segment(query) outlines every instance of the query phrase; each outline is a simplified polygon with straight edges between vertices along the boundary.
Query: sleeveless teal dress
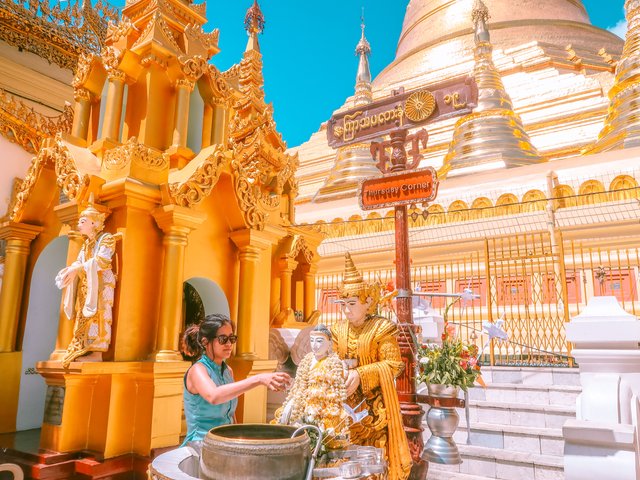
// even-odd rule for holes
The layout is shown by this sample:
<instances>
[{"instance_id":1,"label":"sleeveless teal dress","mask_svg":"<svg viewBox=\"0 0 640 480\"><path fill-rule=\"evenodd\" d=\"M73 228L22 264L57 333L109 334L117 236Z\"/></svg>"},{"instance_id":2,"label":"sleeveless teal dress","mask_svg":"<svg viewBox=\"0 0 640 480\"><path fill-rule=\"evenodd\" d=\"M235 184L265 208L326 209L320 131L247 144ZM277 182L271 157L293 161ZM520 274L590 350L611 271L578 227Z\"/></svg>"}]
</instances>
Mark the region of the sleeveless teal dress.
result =
<instances>
[{"instance_id":1,"label":"sleeveless teal dress","mask_svg":"<svg viewBox=\"0 0 640 480\"><path fill-rule=\"evenodd\" d=\"M187 442L196 441L202 441L205 435L213 428L221 425L232 424L234 420L234 416L238 401L235 399L217 405L213 405L208 402L200 395L190 393L187 388L186 381L188 370L184 377L184 391L183 395L185 415L187 424L187 434L181 446L185 446ZM196 363L202 363L207 370L212 381L218 386L229 384L234 382L233 376L230 369L224 362L219 366L204 354Z\"/></svg>"}]
</instances>

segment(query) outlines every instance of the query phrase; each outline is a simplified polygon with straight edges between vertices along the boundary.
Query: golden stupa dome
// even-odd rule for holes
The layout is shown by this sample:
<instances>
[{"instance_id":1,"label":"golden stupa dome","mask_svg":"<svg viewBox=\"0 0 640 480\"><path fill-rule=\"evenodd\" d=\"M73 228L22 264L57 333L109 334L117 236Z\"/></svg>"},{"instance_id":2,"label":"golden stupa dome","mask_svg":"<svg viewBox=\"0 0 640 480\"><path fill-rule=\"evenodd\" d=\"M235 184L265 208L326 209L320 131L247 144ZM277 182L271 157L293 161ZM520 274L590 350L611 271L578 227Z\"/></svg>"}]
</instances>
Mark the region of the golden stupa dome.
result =
<instances>
[{"instance_id":1,"label":"golden stupa dome","mask_svg":"<svg viewBox=\"0 0 640 480\"><path fill-rule=\"evenodd\" d=\"M383 70L374 81L374 86L381 87L403 81L426 72L455 65L465 58L470 58L474 43L472 25L469 19L475 0L409 0L394 61ZM495 49L504 49L536 41L547 46L563 49L568 45L589 50L595 54L603 47L611 54L620 54L624 42L612 33L592 25L581 0L484 0L491 16L488 26L491 32L491 39Z\"/></svg>"}]
</instances>

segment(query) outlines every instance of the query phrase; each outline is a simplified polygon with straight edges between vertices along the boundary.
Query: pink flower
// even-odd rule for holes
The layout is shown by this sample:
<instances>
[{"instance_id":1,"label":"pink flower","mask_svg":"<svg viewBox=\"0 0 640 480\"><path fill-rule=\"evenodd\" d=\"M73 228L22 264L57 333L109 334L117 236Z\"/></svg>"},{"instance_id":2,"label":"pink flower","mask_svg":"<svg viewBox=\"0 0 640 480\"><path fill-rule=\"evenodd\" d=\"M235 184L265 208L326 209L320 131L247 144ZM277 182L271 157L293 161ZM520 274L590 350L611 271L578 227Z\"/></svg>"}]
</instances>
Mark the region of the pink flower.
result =
<instances>
[{"instance_id":1,"label":"pink flower","mask_svg":"<svg viewBox=\"0 0 640 480\"><path fill-rule=\"evenodd\" d=\"M468 362L464 360L461 360L459 363L462 368L465 369L468 367Z\"/></svg>"},{"instance_id":2,"label":"pink flower","mask_svg":"<svg viewBox=\"0 0 640 480\"><path fill-rule=\"evenodd\" d=\"M475 367L477 364L477 357L471 357L469 360L469 364L471 367Z\"/></svg>"},{"instance_id":3,"label":"pink flower","mask_svg":"<svg viewBox=\"0 0 640 480\"><path fill-rule=\"evenodd\" d=\"M456 333L456 327L454 324L448 323L447 323L445 327L447 335L452 338L455 337Z\"/></svg>"}]
</instances>

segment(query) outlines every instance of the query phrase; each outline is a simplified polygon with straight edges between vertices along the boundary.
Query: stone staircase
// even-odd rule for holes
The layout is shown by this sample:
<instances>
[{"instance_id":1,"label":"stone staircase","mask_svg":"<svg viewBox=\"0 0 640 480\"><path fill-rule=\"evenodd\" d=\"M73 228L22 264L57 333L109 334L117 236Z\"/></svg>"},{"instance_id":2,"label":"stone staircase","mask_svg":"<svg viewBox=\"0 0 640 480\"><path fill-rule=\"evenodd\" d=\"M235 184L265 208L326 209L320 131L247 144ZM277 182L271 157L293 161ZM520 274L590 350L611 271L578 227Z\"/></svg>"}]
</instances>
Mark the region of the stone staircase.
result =
<instances>
[{"instance_id":1,"label":"stone staircase","mask_svg":"<svg viewBox=\"0 0 640 480\"><path fill-rule=\"evenodd\" d=\"M455 436L463 461L461 465L441 465L433 463L429 465L428 480L485 480L492 479L515 480L564 480L562 426L567 419L575 417L576 396L581 392L578 369L550 368L483 367L483 378L487 384L487 389L477 387L469 390L469 416L471 431L469 443L464 409L458 410L461 420ZM425 442L431 435L425 423Z\"/></svg>"}]
</instances>

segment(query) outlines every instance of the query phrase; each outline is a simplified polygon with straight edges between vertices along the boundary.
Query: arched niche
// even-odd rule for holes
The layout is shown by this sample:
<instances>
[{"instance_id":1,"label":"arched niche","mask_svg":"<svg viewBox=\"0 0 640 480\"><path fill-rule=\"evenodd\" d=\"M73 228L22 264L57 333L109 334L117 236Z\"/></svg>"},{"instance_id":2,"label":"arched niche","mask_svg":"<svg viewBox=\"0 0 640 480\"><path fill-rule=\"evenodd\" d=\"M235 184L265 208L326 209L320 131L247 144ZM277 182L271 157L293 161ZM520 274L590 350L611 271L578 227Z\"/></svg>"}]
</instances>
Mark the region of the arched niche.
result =
<instances>
[{"instance_id":1,"label":"arched niche","mask_svg":"<svg viewBox=\"0 0 640 480\"><path fill-rule=\"evenodd\" d=\"M490 216L494 213L492 208L493 204L489 198L485 197L481 197L474 199L471 206L470 217L472 219L476 219L485 218Z\"/></svg>"},{"instance_id":2,"label":"arched niche","mask_svg":"<svg viewBox=\"0 0 640 480\"><path fill-rule=\"evenodd\" d=\"M554 203L554 208L556 209L560 208L575 207L577 203L575 196L575 192L571 186L563 184L561 184L554 187L553 191Z\"/></svg>"},{"instance_id":3,"label":"arched niche","mask_svg":"<svg viewBox=\"0 0 640 480\"><path fill-rule=\"evenodd\" d=\"M520 213L520 206L518 198L514 194L510 193L507 193L502 195L497 199L496 204L496 211L497 215L512 215Z\"/></svg>"},{"instance_id":4,"label":"arched niche","mask_svg":"<svg viewBox=\"0 0 640 480\"><path fill-rule=\"evenodd\" d=\"M589 180L584 182L580 185L578 203L580 205L589 205L608 201L608 197L605 191L604 185L599 180Z\"/></svg>"},{"instance_id":5,"label":"arched niche","mask_svg":"<svg viewBox=\"0 0 640 480\"><path fill-rule=\"evenodd\" d=\"M55 286L54 281L57 273L66 266L66 262L69 239L65 236L55 239L47 245L38 258L33 271L29 292L29 299L24 334L22 342L22 363L19 396L18 414L16 420L16 431L40 428L43 418L46 394L46 385L42 377L35 372L35 366L38 361L47 360L55 347L59 321L73 321L65 318L60 319L60 308L62 292Z\"/></svg>"},{"instance_id":6,"label":"arched niche","mask_svg":"<svg viewBox=\"0 0 640 480\"><path fill-rule=\"evenodd\" d=\"M464 201L460 200L456 200L450 204L448 208L447 219L448 222L463 222L469 219L468 205Z\"/></svg>"},{"instance_id":7,"label":"arched niche","mask_svg":"<svg viewBox=\"0 0 640 480\"><path fill-rule=\"evenodd\" d=\"M201 277L193 277L184 282L183 295L183 325L186 326L194 323L198 323L204 316L215 313L223 314L229 317L230 313L229 303L223 290L213 281L207 278Z\"/></svg>"},{"instance_id":8,"label":"arched niche","mask_svg":"<svg viewBox=\"0 0 640 480\"><path fill-rule=\"evenodd\" d=\"M523 196L522 199L522 212L531 212L545 210L546 206L546 198L545 194L540 190L535 189L527 191Z\"/></svg>"},{"instance_id":9,"label":"arched niche","mask_svg":"<svg viewBox=\"0 0 640 480\"><path fill-rule=\"evenodd\" d=\"M426 221L427 225L436 225L445 223L445 213L444 208L438 204L434 204L429 206L427 210L428 216Z\"/></svg>"},{"instance_id":10,"label":"arched niche","mask_svg":"<svg viewBox=\"0 0 640 480\"><path fill-rule=\"evenodd\" d=\"M619 175L612 180L609 190L612 200L623 200L636 199L640 198L640 193L636 179L628 175Z\"/></svg>"}]
</instances>

